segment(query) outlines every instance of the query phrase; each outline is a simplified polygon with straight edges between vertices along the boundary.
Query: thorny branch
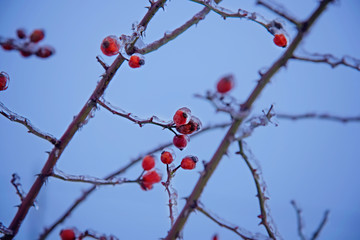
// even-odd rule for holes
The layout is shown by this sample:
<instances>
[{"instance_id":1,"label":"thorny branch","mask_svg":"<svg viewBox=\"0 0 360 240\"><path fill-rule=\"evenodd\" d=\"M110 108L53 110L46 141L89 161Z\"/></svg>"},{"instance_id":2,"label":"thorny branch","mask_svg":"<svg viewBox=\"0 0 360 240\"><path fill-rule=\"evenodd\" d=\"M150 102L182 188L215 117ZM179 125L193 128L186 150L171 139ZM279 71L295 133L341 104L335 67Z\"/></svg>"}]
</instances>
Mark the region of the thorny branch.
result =
<instances>
[{"instance_id":1,"label":"thorny branch","mask_svg":"<svg viewBox=\"0 0 360 240\"><path fill-rule=\"evenodd\" d=\"M7 108L4 104L0 102L0 114L4 116L10 120L14 122L17 122L25 126L28 130L28 132L33 134L48 141L54 145L58 144L60 142L56 138L49 134L45 133L44 133L33 126L29 119L26 118L18 115Z\"/></svg>"},{"instance_id":2,"label":"thorny branch","mask_svg":"<svg viewBox=\"0 0 360 240\"><path fill-rule=\"evenodd\" d=\"M195 25L201 20L205 19L205 17L210 11L211 10L206 7L200 11L196 14L190 19L182 25L174 30L168 33L165 33L163 37L158 40L154 41L154 42L149 44L143 48L141 49L136 49L136 52L142 54L146 54L156 50L170 41L173 40L192 26ZM222 0L215 0L218 4Z\"/></svg>"},{"instance_id":3,"label":"thorny branch","mask_svg":"<svg viewBox=\"0 0 360 240\"><path fill-rule=\"evenodd\" d=\"M243 233L241 233L240 228L236 226L235 227L225 223L216 216L215 216L211 214L201 206L199 205L202 205L199 201L196 205L196 210L197 210L202 213L207 217L213 221L220 226L225 228L233 232L245 240L254 240L254 238L248 237Z\"/></svg>"},{"instance_id":4,"label":"thorny branch","mask_svg":"<svg viewBox=\"0 0 360 240\"><path fill-rule=\"evenodd\" d=\"M205 186L219 163L222 157L226 152L231 143L234 138L234 136L244 119L240 118L241 119L235 119L224 137L210 161L206 164L205 168L190 195L187 199L186 203L166 237L165 240L172 240L177 238L191 213L191 210L194 202L197 202L203 191ZM307 20L302 23L299 31L292 42L284 53L262 76L246 101L241 106L241 111L249 111L255 101L276 72L283 66L284 66L291 57L298 46L315 21L324 11L329 3L334 0L323 0Z\"/></svg>"},{"instance_id":5,"label":"thorny branch","mask_svg":"<svg viewBox=\"0 0 360 240\"><path fill-rule=\"evenodd\" d=\"M53 172L51 175L52 177L60 179L64 181L75 182L88 183L93 184L98 186L101 185L117 185L125 183L132 183L136 182L136 180L118 179L110 178L112 179L102 179L94 177L79 175L80 176L66 174L60 170L56 168L54 168Z\"/></svg>"},{"instance_id":6,"label":"thorny branch","mask_svg":"<svg viewBox=\"0 0 360 240\"><path fill-rule=\"evenodd\" d=\"M62 153L78 130L83 126L92 110L96 105L97 100L102 96L116 72L125 60L123 56L120 53L103 76L93 92L78 114L73 120L68 127L61 138L58 145L57 143L49 155L48 159L42 169L41 174L39 174L18 210L9 227L13 234L6 235L1 238L3 240L10 240L14 238L29 210L35 200L47 178L60 157ZM149 22L158 10L164 6L166 0L159 0L152 3L139 25L145 30ZM136 42L136 40L130 44L129 49L133 48Z\"/></svg>"},{"instance_id":7,"label":"thorny branch","mask_svg":"<svg viewBox=\"0 0 360 240\"><path fill-rule=\"evenodd\" d=\"M248 158L243 149L243 145L242 141L238 141L239 149L238 155L239 154L240 154L244 160L252 174L256 187L258 200L259 200L260 215L258 216L261 220L260 224L264 225L265 228L270 238L275 239L275 234L273 230L268 221L268 215L266 209L266 205L265 201L269 199L266 197L259 181L260 176L258 175L257 170L258 169L253 168Z\"/></svg>"},{"instance_id":8,"label":"thorny branch","mask_svg":"<svg viewBox=\"0 0 360 240\"><path fill-rule=\"evenodd\" d=\"M329 65L333 68L334 68L340 65L346 66L354 69L360 71L360 60L350 56L344 56L341 58L336 57L331 54L320 54L316 53L314 54L308 54L308 56L302 56L294 55L293 54L292 59L303 61L318 63L325 63Z\"/></svg>"},{"instance_id":9,"label":"thorny branch","mask_svg":"<svg viewBox=\"0 0 360 240\"><path fill-rule=\"evenodd\" d=\"M49 227L45 229L43 233L40 235L39 240L43 240L59 225L64 222L66 218L70 216L70 215L76 208L79 204L86 200L89 195L96 190L96 184L82 193L82 195L77 199L75 201L64 214ZM163 144L156 148L145 153L140 155L132 160L127 164L104 178L105 180L109 180L114 178L126 172L130 168L142 160L144 156L154 154L161 151L166 148L172 145L172 141L167 143ZM228 127L231 123L222 123L224 124L210 125L202 128L202 130L193 134L192 138L197 136L210 130Z\"/></svg>"},{"instance_id":10,"label":"thorny branch","mask_svg":"<svg viewBox=\"0 0 360 240\"><path fill-rule=\"evenodd\" d=\"M108 236L107 236L103 234L99 234L94 232L95 231L89 230L87 230L85 231L79 235L78 239L81 240L84 238L88 238L102 240L118 240L120 239L112 235Z\"/></svg>"},{"instance_id":11,"label":"thorny branch","mask_svg":"<svg viewBox=\"0 0 360 240\"><path fill-rule=\"evenodd\" d=\"M278 6L280 5L275 6L275 2L274 4L273 2L271 6L267 1L259 0L257 2L258 5L262 5L263 6L269 10L282 17L292 23L298 28L301 26L300 21L297 20L293 17L287 14L288 11L285 10L283 6Z\"/></svg>"},{"instance_id":12,"label":"thorny branch","mask_svg":"<svg viewBox=\"0 0 360 240\"><path fill-rule=\"evenodd\" d=\"M319 119L336 121L346 123L351 122L355 122L360 121L360 116L350 117L345 117L327 114L308 113L302 114L293 114L295 115L290 114L286 114L278 113L280 114L276 114L276 117L284 119L294 120L307 119Z\"/></svg>"},{"instance_id":13,"label":"thorny branch","mask_svg":"<svg viewBox=\"0 0 360 240\"><path fill-rule=\"evenodd\" d=\"M173 129L176 125L171 121L167 123L158 119L158 117L154 116L153 116L146 120L141 120L136 116L133 115L113 106L108 102L103 99L99 99L97 102L103 107L112 113L127 119L137 124L141 127L146 124L151 124L155 125L160 126L165 129L169 129L171 131L176 135L177 135L175 131Z\"/></svg>"}]
</instances>

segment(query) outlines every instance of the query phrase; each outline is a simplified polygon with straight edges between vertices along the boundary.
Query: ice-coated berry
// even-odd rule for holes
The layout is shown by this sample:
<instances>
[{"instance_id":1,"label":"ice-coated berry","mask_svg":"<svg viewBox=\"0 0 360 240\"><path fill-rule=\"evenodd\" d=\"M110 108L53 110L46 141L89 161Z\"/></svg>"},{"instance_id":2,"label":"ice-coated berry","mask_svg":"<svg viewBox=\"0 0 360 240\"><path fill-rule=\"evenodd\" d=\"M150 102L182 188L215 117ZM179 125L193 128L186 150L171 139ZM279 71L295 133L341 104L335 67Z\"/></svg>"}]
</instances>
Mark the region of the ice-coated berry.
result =
<instances>
[{"instance_id":1,"label":"ice-coated berry","mask_svg":"<svg viewBox=\"0 0 360 240\"><path fill-rule=\"evenodd\" d=\"M152 170L150 169L154 168L155 164L155 160L153 156L151 155L147 155L143 158L142 165L143 169L146 170Z\"/></svg>"},{"instance_id":2,"label":"ice-coated berry","mask_svg":"<svg viewBox=\"0 0 360 240\"><path fill-rule=\"evenodd\" d=\"M285 34L276 34L274 37L273 42L274 40L275 45L277 45L277 46L285 48L287 45L287 40L285 36L283 35Z\"/></svg>"},{"instance_id":3,"label":"ice-coated berry","mask_svg":"<svg viewBox=\"0 0 360 240\"><path fill-rule=\"evenodd\" d=\"M173 117L173 120L176 125L176 126L180 126L186 124L190 121L191 117L191 112L189 108L184 107L177 110Z\"/></svg>"},{"instance_id":4,"label":"ice-coated berry","mask_svg":"<svg viewBox=\"0 0 360 240\"><path fill-rule=\"evenodd\" d=\"M10 79L7 73L3 72L0 72L0 91L3 91L7 89L8 87L8 86Z\"/></svg>"},{"instance_id":5,"label":"ice-coated berry","mask_svg":"<svg viewBox=\"0 0 360 240\"><path fill-rule=\"evenodd\" d=\"M223 77L218 81L217 86L217 91L222 94L229 92L233 87L234 85L234 76L232 75L228 75Z\"/></svg>"},{"instance_id":6,"label":"ice-coated berry","mask_svg":"<svg viewBox=\"0 0 360 240\"><path fill-rule=\"evenodd\" d=\"M174 146L181 150L182 150L187 146L188 138L186 135L175 135L173 139L173 142Z\"/></svg>"},{"instance_id":7,"label":"ice-coated berry","mask_svg":"<svg viewBox=\"0 0 360 240\"><path fill-rule=\"evenodd\" d=\"M141 55L137 54L135 54L131 56L128 63L131 68L138 68L145 64L145 60L144 59Z\"/></svg>"},{"instance_id":8,"label":"ice-coated berry","mask_svg":"<svg viewBox=\"0 0 360 240\"><path fill-rule=\"evenodd\" d=\"M104 54L108 56L112 56L117 54L119 53L120 45L120 41L116 36L112 35L105 37L101 44L101 50L103 53Z\"/></svg>"},{"instance_id":9,"label":"ice-coated berry","mask_svg":"<svg viewBox=\"0 0 360 240\"><path fill-rule=\"evenodd\" d=\"M196 162L197 164L198 158L194 156L189 155L191 156L187 156L183 158L181 164L181 168L188 170L191 170L195 168L196 166Z\"/></svg>"},{"instance_id":10,"label":"ice-coated berry","mask_svg":"<svg viewBox=\"0 0 360 240\"><path fill-rule=\"evenodd\" d=\"M44 31L40 29L36 29L31 33L30 37L30 41L36 43L42 40L45 36Z\"/></svg>"},{"instance_id":11,"label":"ice-coated berry","mask_svg":"<svg viewBox=\"0 0 360 240\"><path fill-rule=\"evenodd\" d=\"M182 125L176 127L176 129L179 133L187 135L200 130L202 125L200 120L197 117L193 116L192 116L189 122L189 123Z\"/></svg>"},{"instance_id":12,"label":"ice-coated berry","mask_svg":"<svg viewBox=\"0 0 360 240\"><path fill-rule=\"evenodd\" d=\"M63 229L60 233L61 240L75 240L76 236L75 237L75 233L73 229Z\"/></svg>"}]
</instances>

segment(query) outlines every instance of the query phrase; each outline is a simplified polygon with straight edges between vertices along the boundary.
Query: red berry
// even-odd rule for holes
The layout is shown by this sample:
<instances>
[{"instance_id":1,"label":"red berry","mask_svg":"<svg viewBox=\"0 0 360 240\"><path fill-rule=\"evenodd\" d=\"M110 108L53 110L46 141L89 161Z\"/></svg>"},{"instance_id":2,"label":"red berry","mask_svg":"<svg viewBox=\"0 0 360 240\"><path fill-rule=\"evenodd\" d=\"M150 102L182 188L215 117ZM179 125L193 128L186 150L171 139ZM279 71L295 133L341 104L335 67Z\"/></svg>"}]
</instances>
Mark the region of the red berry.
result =
<instances>
[{"instance_id":1,"label":"red berry","mask_svg":"<svg viewBox=\"0 0 360 240\"><path fill-rule=\"evenodd\" d=\"M178 149L182 150L187 146L188 138L186 135L175 135L173 139L173 143L175 147L180 148Z\"/></svg>"},{"instance_id":2,"label":"red berry","mask_svg":"<svg viewBox=\"0 0 360 240\"><path fill-rule=\"evenodd\" d=\"M1 43L2 48L5 50L13 50L15 48L14 45L14 39L9 39L5 41L6 42Z\"/></svg>"},{"instance_id":3,"label":"red berry","mask_svg":"<svg viewBox=\"0 0 360 240\"><path fill-rule=\"evenodd\" d=\"M75 240L76 237L75 234L74 230L70 229L65 229L61 231L60 234L61 240Z\"/></svg>"},{"instance_id":4,"label":"red berry","mask_svg":"<svg viewBox=\"0 0 360 240\"><path fill-rule=\"evenodd\" d=\"M186 157L182 159L181 166L181 168L188 170L191 170L195 168L196 166L196 164L198 160L198 158L194 156L186 156Z\"/></svg>"},{"instance_id":5,"label":"red berry","mask_svg":"<svg viewBox=\"0 0 360 240\"><path fill-rule=\"evenodd\" d=\"M274 40L275 45L277 45L277 46L285 48L287 45L287 40L285 36L283 35L285 34L276 34L274 37L273 42Z\"/></svg>"},{"instance_id":6,"label":"red berry","mask_svg":"<svg viewBox=\"0 0 360 240\"><path fill-rule=\"evenodd\" d=\"M120 41L116 36L112 35L105 37L101 44L101 50L103 53L104 54L108 56L112 56L117 54L119 53L120 45Z\"/></svg>"},{"instance_id":7,"label":"red berry","mask_svg":"<svg viewBox=\"0 0 360 240\"><path fill-rule=\"evenodd\" d=\"M33 52L27 49L22 49L21 48L20 53L23 57L28 57L32 55L33 53Z\"/></svg>"},{"instance_id":8,"label":"red berry","mask_svg":"<svg viewBox=\"0 0 360 240\"><path fill-rule=\"evenodd\" d=\"M146 190L151 190L153 188L153 184L146 182L142 182L141 185L140 185L143 190L148 191Z\"/></svg>"},{"instance_id":9,"label":"red berry","mask_svg":"<svg viewBox=\"0 0 360 240\"><path fill-rule=\"evenodd\" d=\"M229 76L225 76L220 79L217 84L217 90L218 92L223 94L226 93L232 89L234 85L234 79L233 75L227 75Z\"/></svg>"},{"instance_id":10,"label":"red berry","mask_svg":"<svg viewBox=\"0 0 360 240\"><path fill-rule=\"evenodd\" d=\"M155 170L151 170L153 171L150 171L144 174L144 176L142 178L142 182L146 184L152 184L157 183L161 181L161 177L158 172L155 171Z\"/></svg>"},{"instance_id":11,"label":"red berry","mask_svg":"<svg viewBox=\"0 0 360 240\"><path fill-rule=\"evenodd\" d=\"M8 86L10 79L7 73L4 72L0 72L0 91L6 90L8 87Z\"/></svg>"},{"instance_id":12,"label":"red berry","mask_svg":"<svg viewBox=\"0 0 360 240\"><path fill-rule=\"evenodd\" d=\"M175 155L174 151L171 149L166 149L168 150L164 150L161 154L161 161L165 164L171 164L173 162Z\"/></svg>"},{"instance_id":13,"label":"red berry","mask_svg":"<svg viewBox=\"0 0 360 240\"><path fill-rule=\"evenodd\" d=\"M189 123L182 125L176 127L176 129L179 133L184 134L190 134L196 131L200 130L202 125L200 120L197 117L193 116L192 116L189 122Z\"/></svg>"},{"instance_id":14,"label":"red berry","mask_svg":"<svg viewBox=\"0 0 360 240\"><path fill-rule=\"evenodd\" d=\"M55 50L51 47L47 46L42 46L44 47L41 47L35 52L36 56L40 57L41 58L46 58L54 54Z\"/></svg>"},{"instance_id":15,"label":"red berry","mask_svg":"<svg viewBox=\"0 0 360 240\"><path fill-rule=\"evenodd\" d=\"M173 120L176 125L176 126L180 126L186 124L190 121L191 117L191 112L189 108L184 107L177 110L173 117Z\"/></svg>"},{"instance_id":16,"label":"red berry","mask_svg":"<svg viewBox=\"0 0 360 240\"><path fill-rule=\"evenodd\" d=\"M30 41L36 43L37 43L42 40L45 36L44 31L40 29L37 29L33 31L30 36Z\"/></svg>"},{"instance_id":17,"label":"red berry","mask_svg":"<svg viewBox=\"0 0 360 240\"><path fill-rule=\"evenodd\" d=\"M23 39L27 38L26 37L26 33L25 29L21 28L19 30L18 28L16 32L18 37L18 38Z\"/></svg>"},{"instance_id":18,"label":"red berry","mask_svg":"<svg viewBox=\"0 0 360 240\"><path fill-rule=\"evenodd\" d=\"M128 63L131 68L138 68L143 65L145 64L145 60L144 59L141 55L135 54L131 56Z\"/></svg>"},{"instance_id":19,"label":"red berry","mask_svg":"<svg viewBox=\"0 0 360 240\"><path fill-rule=\"evenodd\" d=\"M152 155L148 155L144 157L142 162L142 166L144 170L149 170L153 168L154 168L155 164L155 160L153 156Z\"/></svg>"},{"instance_id":20,"label":"red berry","mask_svg":"<svg viewBox=\"0 0 360 240\"><path fill-rule=\"evenodd\" d=\"M215 234L212 239L213 240L218 240L218 236L219 235Z\"/></svg>"}]
</instances>

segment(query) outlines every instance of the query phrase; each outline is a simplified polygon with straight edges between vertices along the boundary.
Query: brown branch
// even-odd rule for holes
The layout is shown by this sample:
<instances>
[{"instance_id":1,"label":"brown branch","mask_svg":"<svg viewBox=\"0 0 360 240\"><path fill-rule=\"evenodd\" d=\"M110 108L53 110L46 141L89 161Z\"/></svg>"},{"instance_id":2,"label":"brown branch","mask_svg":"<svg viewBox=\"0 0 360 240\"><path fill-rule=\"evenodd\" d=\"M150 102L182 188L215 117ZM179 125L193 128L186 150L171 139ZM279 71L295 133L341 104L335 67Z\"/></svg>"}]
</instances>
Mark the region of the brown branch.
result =
<instances>
[{"instance_id":1,"label":"brown branch","mask_svg":"<svg viewBox=\"0 0 360 240\"><path fill-rule=\"evenodd\" d=\"M33 134L48 141L54 145L58 144L60 142L56 138L49 134L43 132L39 130L31 124L30 120L24 117L18 115L7 108L4 104L0 102L0 114L4 116L10 120L11 121L19 123L25 126L28 130L28 132Z\"/></svg>"},{"instance_id":2,"label":"brown branch","mask_svg":"<svg viewBox=\"0 0 360 240\"><path fill-rule=\"evenodd\" d=\"M306 240L306 237L304 236L303 229L303 222L301 214L302 210L299 208L294 200L292 200L291 203L294 208L296 212L297 220L297 226L298 234L301 239L302 240Z\"/></svg>"},{"instance_id":3,"label":"brown branch","mask_svg":"<svg viewBox=\"0 0 360 240\"><path fill-rule=\"evenodd\" d=\"M287 20L292 23L298 28L301 26L300 21L297 20L293 17L286 13L289 11L284 10L283 7L271 5L265 1L261 0L258 0L256 4L264 6L266 8L271 11Z\"/></svg>"},{"instance_id":4,"label":"brown branch","mask_svg":"<svg viewBox=\"0 0 360 240\"><path fill-rule=\"evenodd\" d=\"M104 69L106 71L109 67L101 58L100 56L96 56L96 58L97 60Z\"/></svg>"},{"instance_id":5,"label":"brown branch","mask_svg":"<svg viewBox=\"0 0 360 240\"><path fill-rule=\"evenodd\" d=\"M158 40L154 41L154 42L149 44L143 48L141 49L136 49L136 52L142 54L146 54L156 50L170 41L173 40L192 26L197 24L197 23L205 18L205 16L211 11L206 7L205 7L186 22L182 25L171 32L169 33L165 33L163 37ZM214 0L218 3L222 1L220 0Z\"/></svg>"},{"instance_id":6,"label":"brown branch","mask_svg":"<svg viewBox=\"0 0 360 240\"><path fill-rule=\"evenodd\" d=\"M187 201L181 212L175 222L173 226L168 233L165 240L171 240L176 239L186 222L192 211L194 203L196 203L204 190L205 186L219 163L222 157L226 152L244 118L238 118L240 119L235 119L230 127L210 161L206 164L205 168L190 195L187 199ZM273 75L283 66L284 66L293 54L305 35L316 20L326 8L327 6L332 0L323 0L317 8L306 21L302 23L299 31L292 42L284 53L272 66L268 71L264 73L256 86L246 101L241 106L241 111L249 111L252 105L264 88L270 81Z\"/></svg>"},{"instance_id":7,"label":"brown branch","mask_svg":"<svg viewBox=\"0 0 360 240\"><path fill-rule=\"evenodd\" d=\"M76 209L79 204L86 200L89 195L96 190L96 185L83 192L81 196L77 199L75 201L65 213L49 227L45 229L43 233L40 235L39 240L43 240L59 225ZM162 151L163 149L172 145L172 141L162 145L146 153L142 154L136 158L132 160L127 164L104 178L105 180L109 180L114 178L126 172L130 168L134 165L142 160L144 156L154 154L157 152ZM210 130L228 127L231 123L222 123L224 124L210 125L205 127L200 131L193 134L192 138L197 136Z\"/></svg>"},{"instance_id":8,"label":"brown branch","mask_svg":"<svg viewBox=\"0 0 360 240\"><path fill-rule=\"evenodd\" d=\"M343 117L334 115L326 114L309 113L301 114L293 114L295 115L289 114L282 114L280 113L275 115L279 118L291 120L311 119L319 119L328 120L346 123L351 122L359 122L360 120L360 116L350 117Z\"/></svg>"},{"instance_id":9,"label":"brown branch","mask_svg":"<svg viewBox=\"0 0 360 240\"><path fill-rule=\"evenodd\" d=\"M80 233L77 239L81 240L85 238L88 238L102 240L118 240L120 239L113 235L107 236L103 234L99 234L95 232L92 230L87 230L82 233Z\"/></svg>"},{"instance_id":10,"label":"brown branch","mask_svg":"<svg viewBox=\"0 0 360 240\"><path fill-rule=\"evenodd\" d=\"M340 59L330 54L309 54L309 56L300 56L294 55L293 54L292 59L316 63L325 63L329 65L333 68L334 68L341 65L352 68L356 70L360 71L360 60L352 57L350 56L345 56Z\"/></svg>"},{"instance_id":11,"label":"brown branch","mask_svg":"<svg viewBox=\"0 0 360 240\"><path fill-rule=\"evenodd\" d=\"M176 135L177 135L173 128L175 128L175 124L173 122L167 123L164 122L157 119L159 118L155 116L150 117L149 119L143 120L137 119L137 117L133 115L122 110L115 110L115 106L114 108L109 102L107 102L103 99L96 101L103 107L112 113L119 116L127 119L137 124L141 127L146 124L151 124L155 125L160 126L164 129L168 129ZM158 121L155 122L154 120L158 120Z\"/></svg>"},{"instance_id":12,"label":"brown branch","mask_svg":"<svg viewBox=\"0 0 360 240\"><path fill-rule=\"evenodd\" d=\"M317 238L319 235L321 231L325 225L328 219L328 218L330 211L328 210L326 210L324 214L324 216L317 230L316 230L311 238L311 240L313 240L317 239Z\"/></svg>"},{"instance_id":13,"label":"brown branch","mask_svg":"<svg viewBox=\"0 0 360 240\"><path fill-rule=\"evenodd\" d=\"M239 227L235 227L229 226L230 225L224 223L215 216L212 215L202 207L199 205L202 205L199 201L196 206L196 210L197 210L202 213L207 217L213 221L220 226L225 228L233 232L243 239L246 240L254 240L254 238L248 237L241 233Z\"/></svg>"},{"instance_id":14,"label":"brown branch","mask_svg":"<svg viewBox=\"0 0 360 240\"><path fill-rule=\"evenodd\" d=\"M244 160L250 171L253 177L256 187L258 200L259 200L260 215L258 216L261 220L260 224L264 225L265 228L270 238L275 239L276 239L275 234L273 231L271 226L267 219L268 218L268 214L266 210L265 201L269 198L267 198L262 190L261 185L259 179L260 178L257 172L257 169L253 168L248 158L243 149L242 141L238 141L239 149L238 155L239 154L240 154Z\"/></svg>"},{"instance_id":15,"label":"brown branch","mask_svg":"<svg viewBox=\"0 0 360 240\"><path fill-rule=\"evenodd\" d=\"M22 186L20 182L20 177L15 173L13 174L12 175L11 184L15 187L16 191L16 193L19 197L21 201L21 203L24 199L24 197L26 194L22 188Z\"/></svg>"},{"instance_id":16,"label":"brown branch","mask_svg":"<svg viewBox=\"0 0 360 240\"><path fill-rule=\"evenodd\" d=\"M1 238L3 240L10 240L14 238L34 201L41 189L47 178L52 172L52 170L66 147L77 131L83 126L92 110L96 105L97 100L101 97L118 69L125 60L123 56L120 53L115 60L107 70L100 81L92 94L76 117L74 118L61 138L59 144L56 145L51 152L43 168L33 184L29 192L20 206L16 214L9 227L9 229L14 233L11 235L6 235ZM159 8L163 6L166 0L158 0L151 6L140 23L139 25L145 28ZM131 44L135 45L136 41Z\"/></svg>"}]
</instances>

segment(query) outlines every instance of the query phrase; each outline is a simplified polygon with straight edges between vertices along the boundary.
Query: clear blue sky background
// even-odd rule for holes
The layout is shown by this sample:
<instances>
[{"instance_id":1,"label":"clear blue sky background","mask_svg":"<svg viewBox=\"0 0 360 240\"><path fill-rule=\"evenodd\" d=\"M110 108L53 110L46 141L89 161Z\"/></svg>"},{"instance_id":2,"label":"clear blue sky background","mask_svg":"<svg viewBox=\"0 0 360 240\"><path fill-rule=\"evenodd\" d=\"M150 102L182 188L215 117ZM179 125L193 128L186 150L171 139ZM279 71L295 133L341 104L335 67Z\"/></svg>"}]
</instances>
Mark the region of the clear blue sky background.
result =
<instances>
[{"instance_id":1,"label":"clear blue sky background","mask_svg":"<svg viewBox=\"0 0 360 240\"><path fill-rule=\"evenodd\" d=\"M46 61L35 57L25 59L16 52L0 51L0 71L6 71L11 77L10 89L0 93L0 101L13 111L30 119L35 126L59 138L89 97L104 71L94 57L101 55L100 44L105 35L131 34L131 24L140 20L146 12L147 0L127 1L52 1L0 0L0 36L15 37L15 30L21 26L30 31L36 28L44 28L47 36L42 43L54 46L57 54ZM279 231L284 239L297 239L296 217L289 200L295 199L303 210L305 233L309 236L317 227L326 209L331 209L330 218L319 239L360 239L358 224L360 217L359 161L360 123L345 124L320 120L291 121L278 119L278 127L271 125L257 130L246 142L262 168L270 199L268 204ZM269 67L285 51L273 44L271 35L261 26L247 20L231 19L223 20L218 14L210 13L205 20L159 50L146 56L146 65L139 69L130 69L126 64L118 70L104 97L114 105L143 118L155 115L164 120L170 120L177 109L186 106L203 121L203 125L228 121L228 115L217 113L207 102L194 98L194 94L214 89L216 81L224 74L234 73L237 83L232 95L243 101L255 86L259 70ZM360 115L360 72L342 66L332 69L327 65L298 62L291 60L272 80L255 104L252 114L259 114L274 103L276 112L297 114L309 112L328 113L343 116ZM61 228L76 227L80 230L92 229L102 233L113 234L122 239L158 239L165 236L169 227L167 195L160 183L152 191L144 192L136 185L130 184L113 187L101 187L71 215L66 222L53 232L49 239L59 239L58 234ZM134 158L172 139L172 133L150 124L141 128L127 120L114 116L101 108L84 128L76 134L58 162L57 167L70 174L102 177L124 165ZM253 179L241 158L235 154L237 146L233 144L210 180L201 198L205 206L222 218L250 231L266 234L263 227L258 225L259 210ZM10 182L12 172L20 175L25 192L29 189L47 158L46 152L52 149L51 144L27 132L26 128L0 116L0 221L8 227L15 214L19 200ZM332 53L336 56L350 55L360 58L359 41L360 3L356 0L333 3L315 25L300 47L310 52ZM36 239L42 229L55 221L89 185L78 183L70 183L50 178L38 197L39 210L31 209L22 226L17 239ZM172 0L149 24L144 42L149 43L163 36L164 32L174 29L198 12L203 7L189 1L176 1ZM185 226L184 239L210 239L215 232L222 239L236 239L236 235L216 225L200 213L193 213ZM193 139L183 152L176 150L178 164L183 156L193 154L206 161L210 159L225 133L223 130L215 130ZM178 207L179 212L198 178L198 172L203 169L200 163L195 171L179 171L173 183L179 194ZM315 0L282 1L289 12L300 19L305 19L318 4ZM222 6L232 9L242 8L260 13L269 20L278 17L250 1L224 0ZM141 166L137 165L123 175L129 179L136 178L141 171ZM294 27L287 23L286 28L290 36L294 36ZM116 58L103 56L108 64ZM165 169L159 160L157 166L165 174Z\"/></svg>"}]
</instances>

